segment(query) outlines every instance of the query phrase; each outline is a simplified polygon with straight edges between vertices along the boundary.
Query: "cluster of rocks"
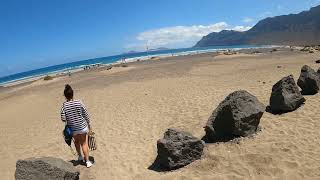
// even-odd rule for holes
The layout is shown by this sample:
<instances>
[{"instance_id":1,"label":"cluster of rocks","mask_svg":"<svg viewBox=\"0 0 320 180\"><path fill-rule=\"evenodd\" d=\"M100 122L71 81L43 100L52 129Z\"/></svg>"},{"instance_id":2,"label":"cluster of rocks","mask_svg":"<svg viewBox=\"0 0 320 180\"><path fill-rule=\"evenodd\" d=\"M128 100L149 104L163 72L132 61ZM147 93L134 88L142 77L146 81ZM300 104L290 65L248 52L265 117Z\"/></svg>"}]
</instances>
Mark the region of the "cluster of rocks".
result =
<instances>
[{"instance_id":1,"label":"cluster of rocks","mask_svg":"<svg viewBox=\"0 0 320 180\"><path fill-rule=\"evenodd\" d=\"M292 75L283 78L274 85L272 89L272 93L270 99L270 108L271 112L278 113L283 113L293 111L299 107L306 101L303 95L313 95L319 92L320 86L320 70L317 72L310 67L305 64L301 69L300 75L296 85L296 83ZM300 86L301 92L299 89Z\"/></svg>"},{"instance_id":2,"label":"cluster of rocks","mask_svg":"<svg viewBox=\"0 0 320 180\"><path fill-rule=\"evenodd\" d=\"M111 70L113 66L111 65L110 65L106 67L106 70Z\"/></svg>"},{"instance_id":3,"label":"cluster of rocks","mask_svg":"<svg viewBox=\"0 0 320 180\"><path fill-rule=\"evenodd\" d=\"M300 51L305 52L313 53L317 51L320 51L320 46L307 46L303 47Z\"/></svg>"},{"instance_id":4,"label":"cluster of rocks","mask_svg":"<svg viewBox=\"0 0 320 180\"><path fill-rule=\"evenodd\" d=\"M104 65L101 64L99 63L97 64L87 65L83 67L83 70L89 70L94 68L98 68Z\"/></svg>"},{"instance_id":5,"label":"cluster of rocks","mask_svg":"<svg viewBox=\"0 0 320 180\"><path fill-rule=\"evenodd\" d=\"M255 134L258 130L260 120L266 108L255 96L244 90L240 90L229 94L218 106L213 112L209 118L204 128L206 134L203 139L207 142L213 142L228 141L238 137L246 137ZM296 110L298 108L306 101L303 95L309 95L318 93L320 85L320 75L308 66L306 65L302 67L300 76L296 85L293 74L283 78L273 85L270 100L270 105L269 107L272 113L284 113ZM165 132L163 139L158 140L157 144L158 154L157 158L160 166L166 169L171 170L183 167L201 158L205 144L203 141L186 132L172 129L170 129Z\"/></svg>"},{"instance_id":6,"label":"cluster of rocks","mask_svg":"<svg viewBox=\"0 0 320 180\"><path fill-rule=\"evenodd\" d=\"M238 53L235 51L228 51L226 52L222 53L225 55L234 55Z\"/></svg>"},{"instance_id":7,"label":"cluster of rocks","mask_svg":"<svg viewBox=\"0 0 320 180\"><path fill-rule=\"evenodd\" d=\"M320 51L320 45L315 45L317 46L307 46L303 47L300 51L305 52L313 53L317 51Z\"/></svg>"},{"instance_id":8,"label":"cluster of rocks","mask_svg":"<svg viewBox=\"0 0 320 180\"><path fill-rule=\"evenodd\" d=\"M250 54L261 54L263 52L259 51L255 50L257 51L254 51Z\"/></svg>"},{"instance_id":9,"label":"cluster of rocks","mask_svg":"<svg viewBox=\"0 0 320 180\"><path fill-rule=\"evenodd\" d=\"M42 79L46 81L53 80L53 77L49 75L47 75Z\"/></svg>"},{"instance_id":10,"label":"cluster of rocks","mask_svg":"<svg viewBox=\"0 0 320 180\"><path fill-rule=\"evenodd\" d=\"M273 49L269 51L272 53L273 52L277 52L279 50L277 49Z\"/></svg>"},{"instance_id":11,"label":"cluster of rocks","mask_svg":"<svg viewBox=\"0 0 320 180\"><path fill-rule=\"evenodd\" d=\"M253 134L257 131L260 120L265 110L265 106L254 96L248 92L243 90L236 91L227 96L225 100L221 102L217 108L213 112L204 128L206 133L205 139L209 142L213 142L225 139L231 139L235 137L245 137ZM203 153L203 149L205 144L204 141L193 136L189 133L172 129L169 129L164 135L163 139L158 140L157 144L158 154L157 158L161 167L170 170L176 169L187 165L196 160L200 159Z\"/></svg>"}]
</instances>

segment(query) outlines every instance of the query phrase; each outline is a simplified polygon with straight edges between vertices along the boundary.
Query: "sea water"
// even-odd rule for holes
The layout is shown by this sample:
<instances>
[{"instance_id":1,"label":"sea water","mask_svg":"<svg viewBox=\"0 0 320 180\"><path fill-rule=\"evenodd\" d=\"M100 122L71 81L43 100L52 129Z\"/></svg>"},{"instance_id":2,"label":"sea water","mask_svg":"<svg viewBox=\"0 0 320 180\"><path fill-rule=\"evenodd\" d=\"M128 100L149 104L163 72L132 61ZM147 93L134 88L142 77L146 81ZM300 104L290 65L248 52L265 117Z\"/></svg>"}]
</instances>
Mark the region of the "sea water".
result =
<instances>
[{"instance_id":1,"label":"sea water","mask_svg":"<svg viewBox=\"0 0 320 180\"><path fill-rule=\"evenodd\" d=\"M127 61L141 59L146 59L151 57L164 56L175 56L193 54L209 52L213 52L223 50L229 50L227 49L234 50L245 49L256 48L267 47L265 46L241 45L236 46L216 46L210 47L194 48L190 48L172 49L155 51L141 52L126 54L91 59L62 64L33 70L19 73L3 77L0 77L0 85L4 85L10 83L31 78L43 76L49 74L63 72L78 69L84 66L96 64L109 64L126 59Z\"/></svg>"}]
</instances>

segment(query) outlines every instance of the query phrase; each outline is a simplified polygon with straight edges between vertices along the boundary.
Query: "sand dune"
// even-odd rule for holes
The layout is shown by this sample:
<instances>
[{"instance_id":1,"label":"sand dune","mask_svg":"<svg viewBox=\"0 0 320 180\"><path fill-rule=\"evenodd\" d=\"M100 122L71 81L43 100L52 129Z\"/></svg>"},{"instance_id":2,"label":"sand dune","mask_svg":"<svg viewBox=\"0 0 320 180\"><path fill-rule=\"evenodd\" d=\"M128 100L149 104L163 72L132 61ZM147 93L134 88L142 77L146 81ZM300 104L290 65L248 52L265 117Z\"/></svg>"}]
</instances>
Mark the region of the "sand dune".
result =
<instances>
[{"instance_id":1,"label":"sand dune","mask_svg":"<svg viewBox=\"0 0 320 180\"><path fill-rule=\"evenodd\" d=\"M93 126L98 138L98 150L91 153L95 160L95 165L88 170L83 166L77 166L81 172L81 179L274 179L318 179L320 175L320 126L318 108L320 104L320 95L306 96L306 104L294 112L281 115L264 114L261 120L261 132L251 138L242 138L240 141L206 145L203 158L179 170L171 172L158 172L148 169L155 159L156 155L156 142L169 127L185 130L200 138L204 135L203 127L214 108L230 93L236 90L244 89L255 95L264 104L268 106L272 85L282 77L293 74L296 80L299 76L300 68L305 64L317 69L319 67L314 62L319 54L308 54L284 50L273 54L218 56L214 57L209 54L169 58L158 61L149 61L130 64L127 70L121 70L111 73L100 71L94 71L78 73L69 78L61 78L49 83L37 83L32 85L21 87L13 92L14 87L2 91L0 95L0 141L2 145L0 152L1 165L0 172L3 179L13 179L16 160L36 156L55 156L69 161L75 158L62 140L61 132L63 128L59 115L60 106L64 99L62 92L65 83L70 83L75 89L76 97L82 100L86 105L91 115ZM283 67L277 69L278 64Z\"/></svg>"}]
</instances>

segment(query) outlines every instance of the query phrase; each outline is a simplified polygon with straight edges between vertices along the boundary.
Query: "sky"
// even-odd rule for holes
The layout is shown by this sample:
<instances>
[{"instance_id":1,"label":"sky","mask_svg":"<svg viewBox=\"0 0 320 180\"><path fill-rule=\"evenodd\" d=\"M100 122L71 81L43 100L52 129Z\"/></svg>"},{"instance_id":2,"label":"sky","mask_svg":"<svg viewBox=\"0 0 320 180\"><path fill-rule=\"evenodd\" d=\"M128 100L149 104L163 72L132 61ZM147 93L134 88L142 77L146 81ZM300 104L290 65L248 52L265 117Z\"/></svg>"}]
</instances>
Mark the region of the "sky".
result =
<instances>
[{"instance_id":1,"label":"sky","mask_svg":"<svg viewBox=\"0 0 320 180\"><path fill-rule=\"evenodd\" d=\"M320 0L190 0L0 0L0 77L16 73L53 65L99 57L114 55L134 50L139 51L145 50L147 45L150 48L166 47L171 48L191 47L203 36L213 32L218 32L225 29L231 29L241 31L248 30L260 20L268 17L299 12L320 4Z\"/></svg>"}]
</instances>

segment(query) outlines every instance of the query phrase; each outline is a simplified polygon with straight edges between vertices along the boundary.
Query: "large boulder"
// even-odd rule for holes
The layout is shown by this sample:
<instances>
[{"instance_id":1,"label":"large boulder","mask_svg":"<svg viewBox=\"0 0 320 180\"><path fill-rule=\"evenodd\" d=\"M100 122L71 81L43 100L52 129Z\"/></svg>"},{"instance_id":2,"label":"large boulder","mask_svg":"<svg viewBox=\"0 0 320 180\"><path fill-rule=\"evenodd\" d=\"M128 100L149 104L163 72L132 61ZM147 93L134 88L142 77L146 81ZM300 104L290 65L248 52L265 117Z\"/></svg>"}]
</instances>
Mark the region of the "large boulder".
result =
<instances>
[{"instance_id":1,"label":"large boulder","mask_svg":"<svg viewBox=\"0 0 320 180\"><path fill-rule=\"evenodd\" d=\"M298 86L296 84L294 79L292 75L283 78L279 81L272 87L272 91L270 99L270 108L272 112L277 113L283 113L293 111L299 107L305 102L305 98L304 98L299 90Z\"/></svg>"},{"instance_id":2,"label":"large boulder","mask_svg":"<svg viewBox=\"0 0 320 180\"><path fill-rule=\"evenodd\" d=\"M301 70L301 73L297 83L298 85L302 90L302 94L308 95L312 95L318 93L320 85L320 79L318 74L310 67L306 65L304 65Z\"/></svg>"},{"instance_id":3,"label":"large boulder","mask_svg":"<svg viewBox=\"0 0 320 180\"><path fill-rule=\"evenodd\" d=\"M254 96L248 92L243 90L239 90L241 91L236 91L227 96L225 100L221 102L218 106L213 112L204 128L206 133L206 139L210 141L214 141L236 137L242 136L243 137L250 135L256 132L262 116L265 110L265 106Z\"/></svg>"},{"instance_id":4,"label":"large boulder","mask_svg":"<svg viewBox=\"0 0 320 180\"><path fill-rule=\"evenodd\" d=\"M79 171L77 171L71 163L63 161L63 160L56 158L48 157L45 157L41 158L31 158L23 160L18 160L16 164L15 179L18 180L35 180L33 179L42 180L74 180L78 180L79 178Z\"/></svg>"},{"instance_id":5,"label":"large boulder","mask_svg":"<svg viewBox=\"0 0 320 180\"><path fill-rule=\"evenodd\" d=\"M157 157L161 167L170 170L176 169L187 165L191 163L196 160L200 159L202 155L204 146L204 142L201 140L193 136L189 133L172 129L168 129L164 134L164 138L157 141L158 157Z\"/></svg>"}]
</instances>

